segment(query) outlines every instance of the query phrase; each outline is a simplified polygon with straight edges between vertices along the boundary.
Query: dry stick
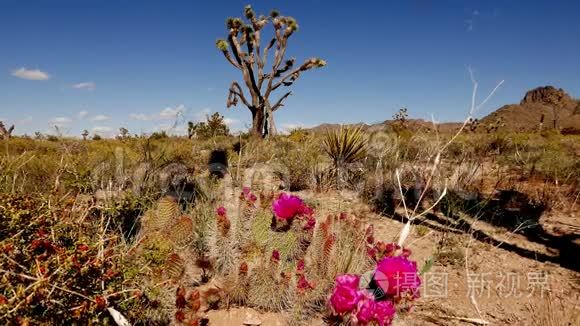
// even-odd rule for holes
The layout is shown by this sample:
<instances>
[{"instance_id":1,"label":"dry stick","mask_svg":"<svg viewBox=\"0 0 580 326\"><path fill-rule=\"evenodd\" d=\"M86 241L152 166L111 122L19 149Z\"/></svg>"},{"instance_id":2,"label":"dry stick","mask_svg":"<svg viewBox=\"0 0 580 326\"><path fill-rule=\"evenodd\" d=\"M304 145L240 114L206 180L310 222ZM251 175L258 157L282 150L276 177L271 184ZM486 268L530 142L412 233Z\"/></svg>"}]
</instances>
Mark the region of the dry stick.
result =
<instances>
[{"instance_id":1,"label":"dry stick","mask_svg":"<svg viewBox=\"0 0 580 326\"><path fill-rule=\"evenodd\" d=\"M439 163L441 154L449 147L461 133L474 113L486 103L493 95L499 87L503 84L504 80L500 81L484 100L478 105L475 104L478 84L473 75L472 69L468 66L468 72L469 70L471 80L473 84L472 101L471 108L468 116L464 121L462 125L454 135L438 152L433 164L431 175L427 183L428 186L433 178L435 169ZM446 194L447 187L445 187L441 195L434 205L417 216L415 216L416 210L428 187L426 186L420 196L420 198L411 217L409 217L400 180L399 171L396 169L396 174L400 193L402 198L406 216L407 216L408 220L400 233L398 245L402 247L404 242L410 233L412 223L415 218L425 214L432 210ZM481 319L481 313L474 296L472 292L470 299ZM468 248L466 248L466 270L468 273L467 256L467 252ZM470 241L473 240L471 236Z\"/></svg>"},{"instance_id":2,"label":"dry stick","mask_svg":"<svg viewBox=\"0 0 580 326\"><path fill-rule=\"evenodd\" d=\"M18 273L13 272L2 269L0 269L1 274L2 273L9 274L21 277L26 279L31 280L38 282L42 282L45 280L30 276L26 274ZM55 288L68 293L73 294L90 301L94 303L94 300L80 293L61 287L55 284L50 283L46 283L47 285L54 286Z\"/></svg>"},{"instance_id":3,"label":"dry stick","mask_svg":"<svg viewBox=\"0 0 580 326\"><path fill-rule=\"evenodd\" d=\"M466 277L470 278L469 277L469 266L468 262L469 252L469 248L474 237L470 237L470 239L465 249L465 265ZM475 292L471 290L470 297L470 301L471 303L475 309L479 317L483 320L482 314L477 302L475 298Z\"/></svg>"}]
</instances>

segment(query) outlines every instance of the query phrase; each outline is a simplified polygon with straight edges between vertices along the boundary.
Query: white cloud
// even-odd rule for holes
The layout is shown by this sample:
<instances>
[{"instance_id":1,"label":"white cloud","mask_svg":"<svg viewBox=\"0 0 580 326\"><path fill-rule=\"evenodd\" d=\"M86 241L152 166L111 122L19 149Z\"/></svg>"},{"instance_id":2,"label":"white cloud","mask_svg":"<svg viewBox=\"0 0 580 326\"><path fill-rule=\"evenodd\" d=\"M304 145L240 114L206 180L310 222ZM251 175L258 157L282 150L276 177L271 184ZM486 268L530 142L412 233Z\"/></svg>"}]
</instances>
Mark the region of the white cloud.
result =
<instances>
[{"instance_id":1,"label":"white cloud","mask_svg":"<svg viewBox=\"0 0 580 326\"><path fill-rule=\"evenodd\" d=\"M183 115L184 112L185 114L185 105L181 104L174 108L168 107L162 110L159 114L159 118L162 119L174 119L178 117L179 115Z\"/></svg>"},{"instance_id":2,"label":"white cloud","mask_svg":"<svg viewBox=\"0 0 580 326\"><path fill-rule=\"evenodd\" d=\"M107 134L112 132L114 130L110 127L104 126L97 126L93 128L92 127L92 132L98 134Z\"/></svg>"},{"instance_id":3,"label":"white cloud","mask_svg":"<svg viewBox=\"0 0 580 326\"><path fill-rule=\"evenodd\" d=\"M46 80L50 79L50 75L47 73L37 69L28 69L24 67L19 68L19 69L12 71L12 76L14 76L18 78L29 80Z\"/></svg>"},{"instance_id":4,"label":"white cloud","mask_svg":"<svg viewBox=\"0 0 580 326\"><path fill-rule=\"evenodd\" d=\"M150 121L154 119L154 115L149 115L141 113L136 114L134 113L133 113L129 115L130 119L134 120L145 121Z\"/></svg>"},{"instance_id":5,"label":"white cloud","mask_svg":"<svg viewBox=\"0 0 580 326\"><path fill-rule=\"evenodd\" d=\"M187 111L186 107L182 104L181 104L174 108L167 107L162 110L158 113L153 114L137 113L133 113L129 115L129 118L133 120L145 121L160 120L176 120L179 116L183 116Z\"/></svg>"},{"instance_id":6,"label":"white cloud","mask_svg":"<svg viewBox=\"0 0 580 326\"><path fill-rule=\"evenodd\" d=\"M238 120L229 118L225 118L223 119L224 123L228 126L231 126L235 124L239 124L241 122Z\"/></svg>"},{"instance_id":7,"label":"white cloud","mask_svg":"<svg viewBox=\"0 0 580 326\"><path fill-rule=\"evenodd\" d=\"M93 121L106 121L110 119L110 117L105 115L97 115L93 117L90 119Z\"/></svg>"},{"instance_id":8,"label":"white cloud","mask_svg":"<svg viewBox=\"0 0 580 326\"><path fill-rule=\"evenodd\" d=\"M80 83L79 83L72 85L72 88L79 89L93 90L96 88L96 84L93 82L82 82Z\"/></svg>"},{"instance_id":9,"label":"white cloud","mask_svg":"<svg viewBox=\"0 0 580 326\"><path fill-rule=\"evenodd\" d=\"M79 119L83 119L87 117L89 114L89 112L87 111L79 111L77 115Z\"/></svg>"},{"instance_id":10,"label":"white cloud","mask_svg":"<svg viewBox=\"0 0 580 326\"><path fill-rule=\"evenodd\" d=\"M71 123L72 121L72 119L68 117L57 117L50 120L50 123L52 126L61 127L65 126Z\"/></svg>"}]
</instances>

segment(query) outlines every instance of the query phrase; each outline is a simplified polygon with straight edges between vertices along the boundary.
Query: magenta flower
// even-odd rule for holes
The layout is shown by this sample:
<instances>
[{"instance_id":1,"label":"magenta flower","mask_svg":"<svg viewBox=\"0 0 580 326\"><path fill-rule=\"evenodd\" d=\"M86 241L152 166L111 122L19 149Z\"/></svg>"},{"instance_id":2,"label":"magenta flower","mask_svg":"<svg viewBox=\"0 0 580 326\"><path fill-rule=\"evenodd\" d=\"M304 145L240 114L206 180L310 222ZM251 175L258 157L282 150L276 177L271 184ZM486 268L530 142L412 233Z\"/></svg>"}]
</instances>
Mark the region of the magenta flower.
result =
<instances>
[{"instance_id":1,"label":"magenta flower","mask_svg":"<svg viewBox=\"0 0 580 326\"><path fill-rule=\"evenodd\" d=\"M225 217L226 215L226 208L222 206L218 207L216 211L218 216Z\"/></svg>"},{"instance_id":2,"label":"magenta flower","mask_svg":"<svg viewBox=\"0 0 580 326\"><path fill-rule=\"evenodd\" d=\"M240 199L244 200L250 203L251 204L255 203L257 199L257 196L253 193L252 193L250 188L246 186L244 186L240 195Z\"/></svg>"},{"instance_id":3,"label":"magenta flower","mask_svg":"<svg viewBox=\"0 0 580 326\"><path fill-rule=\"evenodd\" d=\"M416 262L409 260L407 257L401 256L384 257L377 265L374 276L374 279L387 296L392 297L399 297L406 293L408 293L414 296L418 296L419 288L421 284L421 280L418 274Z\"/></svg>"},{"instance_id":4,"label":"magenta flower","mask_svg":"<svg viewBox=\"0 0 580 326\"><path fill-rule=\"evenodd\" d=\"M331 306L336 314L344 314L353 311L356 307L361 298L361 294L358 289L360 278L358 275L350 274L344 274L336 277L336 284L332 294L331 293L330 302Z\"/></svg>"},{"instance_id":5,"label":"magenta flower","mask_svg":"<svg viewBox=\"0 0 580 326\"><path fill-rule=\"evenodd\" d=\"M380 301L376 303L375 310L375 319L380 326L390 326L395 315L396 311L395 307L391 301Z\"/></svg>"},{"instance_id":6,"label":"magenta flower","mask_svg":"<svg viewBox=\"0 0 580 326\"><path fill-rule=\"evenodd\" d=\"M297 283L297 287L298 291L302 293L306 291L307 290L314 289L314 285L309 281L308 281L304 275L300 275L300 276Z\"/></svg>"},{"instance_id":7,"label":"magenta flower","mask_svg":"<svg viewBox=\"0 0 580 326\"><path fill-rule=\"evenodd\" d=\"M272 208L276 217L281 220L289 220L297 216L308 215L312 215L312 209L305 205L303 201L299 197L283 193L272 203Z\"/></svg>"},{"instance_id":8,"label":"magenta flower","mask_svg":"<svg viewBox=\"0 0 580 326\"><path fill-rule=\"evenodd\" d=\"M279 262L280 260L280 252L277 250L273 250L272 253L271 260L275 262Z\"/></svg>"},{"instance_id":9,"label":"magenta flower","mask_svg":"<svg viewBox=\"0 0 580 326\"><path fill-rule=\"evenodd\" d=\"M375 318L376 314L376 302L374 298L371 294L364 290L360 292L363 299L359 301L358 307L358 311L356 315L357 322L361 325L365 325L371 322Z\"/></svg>"},{"instance_id":10,"label":"magenta flower","mask_svg":"<svg viewBox=\"0 0 580 326\"><path fill-rule=\"evenodd\" d=\"M316 224L316 219L314 217L310 217L307 221L303 228L305 230L313 230Z\"/></svg>"},{"instance_id":11,"label":"magenta flower","mask_svg":"<svg viewBox=\"0 0 580 326\"><path fill-rule=\"evenodd\" d=\"M296 270L297 274L303 274L304 272L305 267L305 263L303 259L300 259L297 263Z\"/></svg>"}]
</instances>

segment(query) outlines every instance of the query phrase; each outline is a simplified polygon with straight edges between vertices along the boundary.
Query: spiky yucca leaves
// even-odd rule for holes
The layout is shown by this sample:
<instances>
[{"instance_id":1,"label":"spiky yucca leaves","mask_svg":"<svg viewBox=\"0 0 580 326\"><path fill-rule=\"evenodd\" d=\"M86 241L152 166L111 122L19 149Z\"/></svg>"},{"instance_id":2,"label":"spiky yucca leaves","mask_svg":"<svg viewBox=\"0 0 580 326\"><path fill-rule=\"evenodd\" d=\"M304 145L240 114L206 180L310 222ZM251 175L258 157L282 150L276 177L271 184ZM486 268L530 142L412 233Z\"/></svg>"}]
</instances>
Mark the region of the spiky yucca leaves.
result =
<instances>
[{"instance_id":1,"label":"spiky yucca leaves","mask_svg":"<svg viewBox=\"0 0 580 326\"><path fill-rule=\"evenodd\" d=\"M356 163L361 161L366 157L367 147L367 141L361 128L354 128L341 126L340 130L331 130L326 133L323 142L323 148L333 161L336 168L342 167L346 164Z\"/></svg>"},{"instance_id":2,"label":"spiky yucca leaves","mask_svg":"<svg viewBox=\"0 0 580 326\"><path fill-rule=\"evenodd\" d=\"M331 173L335 175L336 183L341 188L349 178L349 172L351 172L354 165L364 160L367 154L367 140L361 128L354 128L341 126L340 130L331 130L326 133L323 140L323 149L332 160L333 162Z\"/></svg>"}]
</instances>

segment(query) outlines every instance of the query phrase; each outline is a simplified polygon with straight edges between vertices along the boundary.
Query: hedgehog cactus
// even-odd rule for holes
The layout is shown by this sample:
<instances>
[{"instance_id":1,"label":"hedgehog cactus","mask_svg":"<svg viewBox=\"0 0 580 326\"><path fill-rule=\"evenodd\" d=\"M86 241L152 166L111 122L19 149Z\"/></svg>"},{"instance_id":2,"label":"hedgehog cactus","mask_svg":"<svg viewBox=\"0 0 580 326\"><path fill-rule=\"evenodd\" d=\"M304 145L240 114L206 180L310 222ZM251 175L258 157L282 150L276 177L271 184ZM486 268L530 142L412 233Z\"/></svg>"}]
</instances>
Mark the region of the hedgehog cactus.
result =
<instances>
[{"instance_id":1,"label":"hedgehog cactus","mask_svg":"<svg viewBox=\"0 0 580 326\"><path fill-rule=\"evenodd\" d=\"M183 274L185 270L185 263L183 259L176 253L172 253L167 259L164 266L165 272L168 278L175 280L179 280Z\"/></svg>"},{"instance_id":2,"label":"hedgehog cactus","mask_svg":"<svg viewBox=\"0 0 580 326\"><path fill-rule=\"evenodd\" d=\"M183 216L176 221L176 222L167 233L168 233L169 239L175 243L179 247L183 247L191 243L193 237L194 231L194 227L193 222L191 218L187 216Z\"/></svg>"},{"instance_id":3,"label":"hedgehog cactus","mask_svg":"<svg viewBox=\"0 0 580 326\"><path fill-rule=\"evenodd\" d=\"M157 204L155 208L146 212L143 218L143 224L145 228L152 231L163 230L167 230L174 224L176 220L179 215L179 207L177 201L173 197L167 196L160 199Z\"/></svg>"},{"instance_id":4,"label":"hedgehog cactus","mask_svg":"<svg viewBox=\"0 0 580 326\"><path fill-rule=\"evenodd\" d=\"M216 41L216 46L222 53L228 62L236 68L242 71L245 87L251 96L247 98L242 87L237 81L232 82L226 103L227 107L236 106L240 100L250 111L253 118L252 133L264 137L271 135L275 135L274 112L283 106L287 97L291 95L290 90L282 95L275 101L271 101L271 97L278 88L291 86L299 77L301 73L308 70L325 66L327 62L318 58L307 59L303 64L293 69L294 59L285 60L288 38L299 29L297 22L293 17L281 16L278 11L273 10L269 17L257 16L250 5L244 7L244 14L247 24L239 18L230 18L226 19L227 39L220 39ZM274 29L274 36L263 48L261 42L261 31L270 21ZM275 49L271 66L267 68L268 54L271 49Z\"/></svg>"}]
</instances>

